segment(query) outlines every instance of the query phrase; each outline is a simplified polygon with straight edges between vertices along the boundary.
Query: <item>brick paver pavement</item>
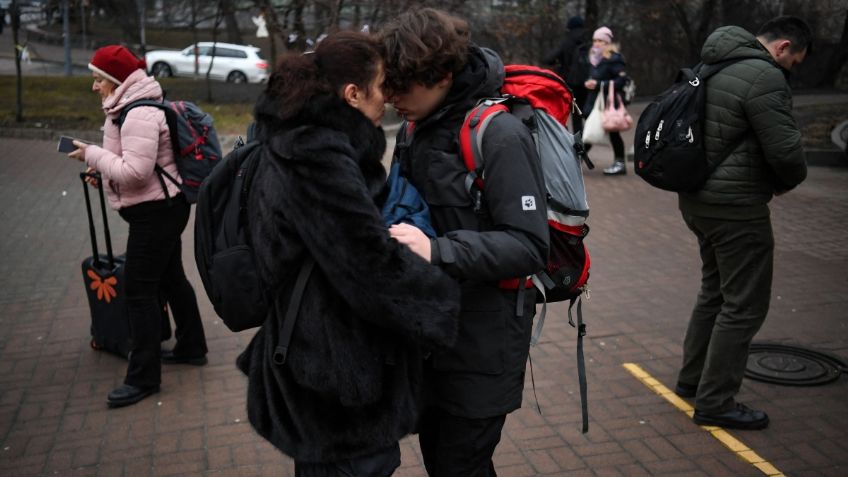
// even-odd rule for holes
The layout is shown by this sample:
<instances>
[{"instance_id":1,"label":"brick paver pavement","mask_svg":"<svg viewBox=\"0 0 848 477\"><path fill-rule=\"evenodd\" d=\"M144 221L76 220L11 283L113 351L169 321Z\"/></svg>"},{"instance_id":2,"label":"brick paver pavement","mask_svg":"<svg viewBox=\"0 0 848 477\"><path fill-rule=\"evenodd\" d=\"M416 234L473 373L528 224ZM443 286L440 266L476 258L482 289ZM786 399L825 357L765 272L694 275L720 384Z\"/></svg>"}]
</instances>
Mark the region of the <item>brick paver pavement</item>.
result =
<instances>
[{"instance_id":1,"label":"brick paver pavement","mask_svg":"<svg viewBox=\"0 0 848 477\"><path fill-rule=\"evenodd\" d=\"M80 276L80 261L91 253L77 164L56 153L54 142L2 138L0 177L0 377L0 475L145 476L292 476L291 462L254 433L245 417L245 378L234 368L234 360L252 333L231 334L215 316L202 291L192 259L192 233L184 234L184 255L187 271L198 292L209 342L210 362L206 367L165 366L161 393L129 408L106 410L105 395L124 378L125 361L89 348L89 311ZM531 351L540 414L528 379L524 408L510 415L495 461L500 476L763 476L622 368L623 362L634 362L667 386L673 386L680 357L682 336L700 279L696 242L680 220L675 195L652 189L634 176L606 178L599 171L609 160L608 149L594 150L598 169L586 173L592 216L588 245L592 254L591 299L583 302L589 332L586 345L591 422L589 434L579 433L580 412L574 355L575 335L560 304L551 307L541 343ZM758 339L811 346L848 357L848 169L811 168L808 180L794 192L773 201L772 211L776 240L776 259L772 309ZM848 476L848 379L844 378L821 387L786 387L746 381L738 398L770 413L773 422L767 431L731 433L789 476ZM425 476L414 438L403 441L403 464L397 476ZM109 218L117 251L124 249L127 229L115 212Z\"/></svg>"}]
</instances>

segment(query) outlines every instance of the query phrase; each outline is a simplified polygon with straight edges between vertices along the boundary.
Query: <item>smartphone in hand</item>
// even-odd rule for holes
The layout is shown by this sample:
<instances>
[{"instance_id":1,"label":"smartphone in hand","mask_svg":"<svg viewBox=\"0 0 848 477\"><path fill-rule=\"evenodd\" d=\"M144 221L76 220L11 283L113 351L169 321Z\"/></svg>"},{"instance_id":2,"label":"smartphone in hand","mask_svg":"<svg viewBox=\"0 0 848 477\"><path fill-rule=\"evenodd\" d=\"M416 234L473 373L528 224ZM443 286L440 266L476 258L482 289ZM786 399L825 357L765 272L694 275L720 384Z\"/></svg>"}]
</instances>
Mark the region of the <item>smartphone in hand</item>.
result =
<instances>
[{"instance_id":1,"label":"smartphone in hand","mask_svg":"<svg viewBox=\"0 0 848 477\"><path fill-rule=\"evenodd\" d=\"M57 152L64 153L68 153L73 151L77 149L73 144L74 138L66 136L61 136L58 143L57 148Z\"/></svg>"}]
</instances>

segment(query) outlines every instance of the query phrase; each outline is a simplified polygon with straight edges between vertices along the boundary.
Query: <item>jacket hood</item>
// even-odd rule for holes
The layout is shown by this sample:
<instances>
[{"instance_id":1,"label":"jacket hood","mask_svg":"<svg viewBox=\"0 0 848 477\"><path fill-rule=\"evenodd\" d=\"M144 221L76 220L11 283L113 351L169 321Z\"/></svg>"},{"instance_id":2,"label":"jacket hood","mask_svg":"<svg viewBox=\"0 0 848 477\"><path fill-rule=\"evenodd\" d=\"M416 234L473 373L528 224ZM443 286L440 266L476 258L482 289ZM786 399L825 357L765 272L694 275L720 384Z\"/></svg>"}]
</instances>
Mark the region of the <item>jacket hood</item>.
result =
<instances>
[{"instance_id":1,"label":"jacket hood","mask_svg":"<svg viewBox=\"0 0 848 477\"><path fill-rule=\"evenodd\" d=\"M469 61L463 70L455 76L451 87L441 107L426 119L421 124L436 122L450 112L457 110L464 112L470 109L481 98L498 96L505 77L505 71L503 62L497 53L487 48L483 48L472 45L469 50Z\"/></svg>"},{"instance_id":2,"label":"jacket hood","mask_svg":"<svg viewBox=\"0 0 848 477\"><path fill-rule=\"evenodd\" d=\"M725 26L717 29L707 38L701 52L702 61L706 64L711 64L726 60L737 58L760 58L774 63L770 54L754 35L739 26Z\"/></svg>"},{"instance_id":3,"label":"jacket hood","mask_svg":"<svg viewBox=\"0 0 848 477\"><path fill-rule=\"evenodd\" d=\"M385 134L382 128L373 124L365 115L334 94L323 94L312 97L298 114L286 120L281 119L279 115L279 107L273 99L263 92L257 103L255 110L256 124L256 138L268 145L268 149L280 160L293 161L320 160L328 148L337 149L356 160L366 180L373 197L381 190L385 180L385 170L381 162L386 146ZM339 143L338 138L340 133L346 137L346 141Z\"/></svg>"},{"instance_id":4,"label":"jacket hood","mask_svg":"<svg viewBox=\"0 0 848 477\"><path fill-rule=\"evenodd\" d=\"M113 94L106 98L103 102L102 106L106 114L113 115L117 115L122 108L129 103L141 99L150 99L161 101L163 97L163 91L160 84L156 81L154 77L148 76L144 70L138 69L131 74L127 78L121 85L117 87Z\"/></svg>"},{"instance_id":5,"label":"jacket hood","mask_svg":"<svg viewBox=\"0 0 848 477\"><path fill-rule=\"evenodd\" d=\"M505 73L503 62L496 52L487 48L472 46L469 51L469 60L466 66L454 79L453 85L445 100L445 104L452 104L460 102L466 98L475 98L496 96L504 81Z\"/></svg>"}]
</instances>

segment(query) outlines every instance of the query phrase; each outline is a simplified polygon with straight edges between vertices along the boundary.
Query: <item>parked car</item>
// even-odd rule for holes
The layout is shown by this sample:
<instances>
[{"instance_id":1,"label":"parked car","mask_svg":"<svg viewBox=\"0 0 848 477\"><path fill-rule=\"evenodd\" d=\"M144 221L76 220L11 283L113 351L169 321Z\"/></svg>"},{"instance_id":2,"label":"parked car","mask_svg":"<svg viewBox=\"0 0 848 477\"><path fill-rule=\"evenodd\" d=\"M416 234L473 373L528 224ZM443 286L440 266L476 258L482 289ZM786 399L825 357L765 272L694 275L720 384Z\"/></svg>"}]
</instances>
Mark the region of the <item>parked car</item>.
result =
<instances>
[{"instance_id":1,"label":"parked car","mask_svg":"<svg viewBox=\"0 0 848 477\"><path fill-rule=\"evenodd\" d=\"M211 79L223 80L234 83L258 83L268 81L268 63L263 57L259 48L251 45L241 45L218 42L197 42L198 53L195 57L195 45L190 45L181 51L165 50L154 50L147 53L145 59L151 74L158 78L176 76L193 76L195 72L195 60L197 57L199 75L205 76L211 61L212 67L210 74Z\"/></svg>"}]
</instances>

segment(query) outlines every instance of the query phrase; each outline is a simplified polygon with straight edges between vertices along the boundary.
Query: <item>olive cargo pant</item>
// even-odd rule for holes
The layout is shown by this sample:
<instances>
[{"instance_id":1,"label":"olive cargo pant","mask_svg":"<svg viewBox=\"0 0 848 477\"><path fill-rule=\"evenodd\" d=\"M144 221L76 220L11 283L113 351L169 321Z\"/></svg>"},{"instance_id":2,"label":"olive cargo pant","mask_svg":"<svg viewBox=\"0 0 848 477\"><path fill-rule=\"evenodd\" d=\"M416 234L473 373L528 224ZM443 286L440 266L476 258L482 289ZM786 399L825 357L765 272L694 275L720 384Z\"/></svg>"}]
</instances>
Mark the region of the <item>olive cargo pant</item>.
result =
<instances>
[{"instance_id":1,"label":"olive cargo pant","mask_svg":"<svg viewBox=\"0 0 848 477\"><path fill-rule=\"evenodd\" d=\"M722 412L734 407L734 398L741 385L747 362L749 344L764 321L769 308L772 279L774 241L769 217L742 221L734 221L684 215L685 222L698 239L702 264L702 284L685 336L683 350L683 365L678 377L680 383L697 386L695 409L705 412Z\"/></svg>"}]
</instances>

